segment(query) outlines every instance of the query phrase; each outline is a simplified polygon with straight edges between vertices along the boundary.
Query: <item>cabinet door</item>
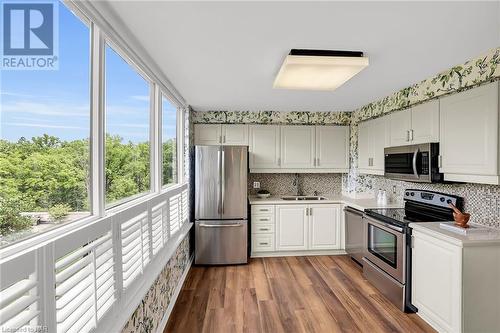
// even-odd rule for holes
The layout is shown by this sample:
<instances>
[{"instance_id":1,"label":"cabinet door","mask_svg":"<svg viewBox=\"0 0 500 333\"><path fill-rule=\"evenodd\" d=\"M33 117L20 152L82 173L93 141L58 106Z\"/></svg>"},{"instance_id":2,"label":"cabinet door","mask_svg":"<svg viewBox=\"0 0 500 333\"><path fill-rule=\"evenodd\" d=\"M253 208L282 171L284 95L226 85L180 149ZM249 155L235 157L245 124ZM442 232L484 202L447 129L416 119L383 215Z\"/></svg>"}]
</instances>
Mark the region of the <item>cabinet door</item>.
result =
<instances>
[{"instance_id":1,"label":"cabinet door","mask_svg":"<svg viewBox=\"0 0 500 333\"><path fill-rule=\"evenodd\" d=\"M195 144L200 145L216 145L220 144L222 140L221 133L221 124L195 124L194 127L195 134L194 141L195 139Z\"/></svg>"},{"instance_id":2,"label":"cabinet door","mask_svg":"<svg viewBox=\"0 0 500 333\"><path fill-rule=\"evenodd\" d=\"M384 175L384 158L385 156L384 151L385 147L389 146L389 137L390 137L388 128L389 126L389 121L388 116L372 120L370 125L371 127L371 132L370 141L372 145L371 149L372 153L372 165L371 167L373 175L374 174Z\"/></svg>"},{"instance_id":3,"label":"cabinet door","mask_svg":"<svg viewBox=\"0 0 500 333\"><path fill-rule=\"evenodd\" d=\"M358 168L363 170L359 172L368 170L371 166L371 158L372 160L371 152L370 131L371 133L370 122L366 121L358 124Z\"/></svg>"},{"instance_id":4,"label":"cabinet door","mask_svg":"<svg viewBox=\"0 0 500 333\"><path fill-rule=\"evenodd\" d=\"M498 166L497 162L498 154L498 82L487 85L442 98L440 102L440 153L442 157L442 163L440 171L446 174L485 175L498 175Z\"/></svg>"},{"instance_id":5,"label":"cabinet door","mask_svg":"<svg viewBox=\"0 0 500 333\"><path fill-rule=\"evenodd\" d=\"M412 264L412 302L418 309L421 316L439 331L452 332L461 332L461 282L462 278L461 265L462 259L461 248L452 245L430 236L414 230L413 235Z\"/></svg>"},{"instance_id":6,"label":"cabinet door","mask_svg":"<svg viewBox=\"0 0 500 333\"><path fill-rule=\"evenodd\" d=\"M281 126L281 168L314 168L314 130L315 130L314 126Z\"/></svg>"},{"instance_id":7,"label":"cabinet door","mask_svg":"<svg viewBox=\"0 0 500 333\"><path fill-rule=\"evenodd\" d=\"M418 105L411 109L411 134L412 144L418 144L432 142L439 142L439 103L438 99L433 101Z\"/></svg>"},{"instance_id":8,"label":"cabinet door","mask_svg":"<svg viewBox=\"0 0 500 333\"><path fill-rule=\"evenodd\" d=\"M241 145L245 146L248 145L248 125L222 125L222 140L224 145Z\"/></svg>"},{"instance_id":9,"label":"cabinet door","mask_svg":"<svg viewBox=\"0 0 500 333\"><path fill-rule=\"evenodd\" d=\"M340 212L340 205L320 204L322 205L310 205L309 208L310 213L309 220L309 249L319 250L324 249L340 249L340 223L341 219Z\"/></svg>"},{"instance_id":10,"label":"cabinet door","mask_svg":"<svg viewBox=\"0 0 500 333\"><path fill-rule=\"evenodd\" d=\"M390 133L390 146L398 146L405 145L409 144L410 138L409 132L411 128L411 109L406 109L406 110L395 112L388 116L389 121Z\"/></svg>"},{"instance_id":11,"label":"cabinet door","mask_svg":"<svg viewBox=\"0 0 500 333\"><path fill-rule=\"evenodd\" d=\"M307 220L306 211L307 205L281 205L276 207L276 250L307 250Z\"/></svg>"},{"instance_id":12,"label":"cabinet door","mask_svg":"<svg viewBox=\"0 0 500 333\"><path fill-rule=\"evenodd\" d=\"M280 168L280 127L276 125L250 125L250 140L249 144L250 158L249 164L251 169L276 169Z\"/></svg>"},{"instance_id":13,"label":"cabinet door","mask_svg":"<svg viewBox=\"0 0 500 333\"><path fill-rule=\"evenodd\" d=\"M349 169L349 126L316 126L316 168L327 169Z\"/></svg>"}]
</instances>

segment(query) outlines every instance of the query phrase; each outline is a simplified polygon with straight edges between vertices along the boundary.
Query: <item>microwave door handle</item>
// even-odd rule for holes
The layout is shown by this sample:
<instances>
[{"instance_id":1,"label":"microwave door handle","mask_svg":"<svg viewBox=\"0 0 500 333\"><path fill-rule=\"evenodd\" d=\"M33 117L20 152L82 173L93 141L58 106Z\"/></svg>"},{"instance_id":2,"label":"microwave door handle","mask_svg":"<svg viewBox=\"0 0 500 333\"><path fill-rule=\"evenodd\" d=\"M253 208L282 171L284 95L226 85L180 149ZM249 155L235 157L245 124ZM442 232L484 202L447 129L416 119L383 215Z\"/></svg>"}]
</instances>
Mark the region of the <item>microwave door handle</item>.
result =
<instances>
[{"instance_id":1,"label":"microwave door handle","mask_svg":"<svg viewBox=\"0 0 500 333\"><path fill-rule=\"evenodd\" d=\"M414 153L413 156L412 162L413 172L416 178L420 177L419 176L417 169L417 156L419 152L419 149L417 148Z\"/></svg>"}]
</instances>

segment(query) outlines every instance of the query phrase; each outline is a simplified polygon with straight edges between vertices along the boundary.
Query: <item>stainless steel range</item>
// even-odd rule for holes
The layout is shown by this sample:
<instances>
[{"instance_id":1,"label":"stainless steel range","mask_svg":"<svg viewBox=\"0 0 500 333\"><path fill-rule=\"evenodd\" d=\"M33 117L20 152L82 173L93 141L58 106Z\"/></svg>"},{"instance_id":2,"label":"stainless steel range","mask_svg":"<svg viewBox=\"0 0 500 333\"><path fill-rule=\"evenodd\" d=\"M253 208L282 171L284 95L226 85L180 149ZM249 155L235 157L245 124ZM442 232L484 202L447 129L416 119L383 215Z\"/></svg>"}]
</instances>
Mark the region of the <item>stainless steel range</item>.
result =
<instances>
[{"instance_id":1,"label":"stainless steel range","mask_svg":"<svg viewBox=\"0 0 500 333\"><path fill-rule=\"evenodd\" d=\"M452 210L449 206L450 202L461 209L464 201L460 197L442 193L409 189L404 194L405 207L390 209L371 209L365 210L364 218L366 225L365 257L363 259L363 275L392 302L405 312L416 312L416 308L411 303L411 229L408 224L414 222L424 222L447 221L453 220Z\"/></svg>"}]
</instances>

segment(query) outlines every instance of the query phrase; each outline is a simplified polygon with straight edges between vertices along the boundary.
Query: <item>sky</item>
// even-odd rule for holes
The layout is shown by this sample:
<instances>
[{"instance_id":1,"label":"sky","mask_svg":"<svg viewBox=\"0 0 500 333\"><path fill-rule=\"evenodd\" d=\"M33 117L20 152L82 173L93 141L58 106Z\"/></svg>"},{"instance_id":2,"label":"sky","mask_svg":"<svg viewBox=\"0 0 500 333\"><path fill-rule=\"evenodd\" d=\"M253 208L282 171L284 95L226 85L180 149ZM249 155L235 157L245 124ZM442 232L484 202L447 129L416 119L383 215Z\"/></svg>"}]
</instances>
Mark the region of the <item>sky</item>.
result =
<instances>
[{"instance_id":1,"label":"sky","mask_svg":"<svg viewBox=\"0 0 500 333\"><path fill-rule=\"evenodd\" d=\"M0 73L0 139L16 141L23 137L28 139L45 134L53 135L67 141L88 138L90 130L90 87L89 78L90 59L89 55L90 31L86 25L60 2L59 7L59 70L5 70ZM106 104L106 131L111 134L121 136L125 141L142 142L149 140L149 98L150 90L149 83L145 80L108 45L105 52L106 63ZM163 125L164 139L175 137L175 127L176 107L163 98Z\"/></svg>"}]
</instances>

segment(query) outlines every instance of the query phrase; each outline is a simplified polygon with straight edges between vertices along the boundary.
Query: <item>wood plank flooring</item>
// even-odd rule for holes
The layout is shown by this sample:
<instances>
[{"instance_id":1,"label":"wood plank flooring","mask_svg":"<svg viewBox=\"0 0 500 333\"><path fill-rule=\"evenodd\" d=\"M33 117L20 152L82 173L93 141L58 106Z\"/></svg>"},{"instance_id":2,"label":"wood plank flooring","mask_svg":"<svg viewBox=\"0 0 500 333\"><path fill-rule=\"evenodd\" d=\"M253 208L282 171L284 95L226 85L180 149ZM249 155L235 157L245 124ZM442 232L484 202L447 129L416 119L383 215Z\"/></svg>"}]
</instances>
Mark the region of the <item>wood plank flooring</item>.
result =
<instances>
[{"instance_id":1,"label":"wood plank flooring","mask_svg":"<svg viewBox=\"0 0 500 333\"><path fill-rule=\"evenodd\" d=\"M192 267L168 322L164 332L271 332L413 332L433 332L435 331L415 314L404 314L393 305L363 278L361 269L346 256L312 256L308 257L288 257L251 259L249 265L217 267Z\"/></svg>"}]
</instances>

